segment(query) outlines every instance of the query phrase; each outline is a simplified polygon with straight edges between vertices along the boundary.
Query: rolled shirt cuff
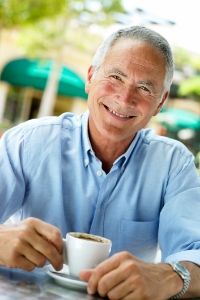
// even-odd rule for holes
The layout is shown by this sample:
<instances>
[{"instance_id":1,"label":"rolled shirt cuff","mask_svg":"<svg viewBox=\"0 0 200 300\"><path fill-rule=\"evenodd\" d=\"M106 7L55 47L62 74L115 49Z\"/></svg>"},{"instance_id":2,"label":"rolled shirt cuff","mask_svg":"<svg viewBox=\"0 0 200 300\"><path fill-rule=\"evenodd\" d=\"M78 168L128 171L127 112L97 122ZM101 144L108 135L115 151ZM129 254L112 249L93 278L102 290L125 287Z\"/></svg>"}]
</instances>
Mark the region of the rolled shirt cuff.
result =
<instances>
[{"instance_id":1,"label":"rolled shirt cuff","mask_svg":"<svg viewBox=\"0 0 200 300\"><path fill-rule=\"evenodd\" d=\"M172 254L165 259L166 264L167 263L169 262L180 261L189 261L196 264L200 266L200 248L198 251L198 249L196 250L191 250L183 251Z\"/></svg>"}]
</instances>

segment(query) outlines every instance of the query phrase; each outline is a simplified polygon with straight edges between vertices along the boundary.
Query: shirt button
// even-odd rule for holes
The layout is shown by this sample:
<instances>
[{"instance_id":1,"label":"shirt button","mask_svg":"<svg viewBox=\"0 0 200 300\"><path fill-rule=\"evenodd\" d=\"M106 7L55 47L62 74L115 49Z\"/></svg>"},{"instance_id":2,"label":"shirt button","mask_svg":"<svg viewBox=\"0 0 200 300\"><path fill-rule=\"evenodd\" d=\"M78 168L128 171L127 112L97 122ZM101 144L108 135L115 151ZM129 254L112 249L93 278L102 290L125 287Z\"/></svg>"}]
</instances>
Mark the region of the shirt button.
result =
<instances>
[{"instance_id":1,"label":"shirt button","mask_svg":"<svg viewBox=\"0 0 200 300\"><path fill-rule=\"evenodd\" d=\"M96 176L102 176L103 172L102 170L98 170L96 174L98 175Z\"/></svg>"},{"instance_id":2,"label":"shirt button","mask_svg":"<svg viewBox=\"0 0 200 300\"><path fill-rule=\"evenodd\" d=\"M84 164L86 167L89 162L88 159L86 159L84 160Z\"/></svg>"}]
</instances>

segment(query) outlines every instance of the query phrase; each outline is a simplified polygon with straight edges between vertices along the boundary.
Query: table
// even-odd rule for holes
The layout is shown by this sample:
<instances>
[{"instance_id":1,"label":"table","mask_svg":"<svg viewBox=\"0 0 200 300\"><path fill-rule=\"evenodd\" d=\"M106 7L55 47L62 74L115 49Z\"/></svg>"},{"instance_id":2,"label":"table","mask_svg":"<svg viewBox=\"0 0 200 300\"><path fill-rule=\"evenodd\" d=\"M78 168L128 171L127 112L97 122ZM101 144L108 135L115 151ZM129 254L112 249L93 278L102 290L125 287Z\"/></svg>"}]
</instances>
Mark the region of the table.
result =
<instances>
[{"instance_id":1,"label":"table","mask_svg":"<svg viewBox=\"0 0 200 300\"><path fill-rule=\"evenodd\" d=\"M0 300L23 300L30 299L28 300L43 299L50 300L54 299L58 300L62 299L75 300L81 299L86 300L92 300L103 299L98 296L92 296L83 291L79 291L60 286L55 283L42 269L37 269L31 272L27 272L17 269L11 269L0 267Z\"/></svg>"},{"instance_id":2,"label":"table","mask_svg":"<svg viewBox=\"0 0 200 300\"><path fill-rule=\"evenodd\" d=\"M17 269L11 269L0 267L0 300L29 300L42 299L51 300L55 299L62 300L60 299L75 300L92 300L103 299L98 296L92 296L83 291L79 291L60 286L54 283L53 279L50 278L42 269L38 269L32 272L27 272ZM195 298L196 300L200 300L200 296L199 298Z\"/></svg>"}]
</instances>

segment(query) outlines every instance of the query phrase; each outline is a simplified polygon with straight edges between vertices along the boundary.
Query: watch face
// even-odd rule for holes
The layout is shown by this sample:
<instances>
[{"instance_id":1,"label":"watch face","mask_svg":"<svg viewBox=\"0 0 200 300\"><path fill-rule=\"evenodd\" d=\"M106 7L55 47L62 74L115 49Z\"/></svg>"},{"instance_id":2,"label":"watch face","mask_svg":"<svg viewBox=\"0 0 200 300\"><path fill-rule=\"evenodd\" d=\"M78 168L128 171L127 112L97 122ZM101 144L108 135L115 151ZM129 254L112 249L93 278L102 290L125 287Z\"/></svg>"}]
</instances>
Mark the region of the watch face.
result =
<instances>
[{"instance_id":1,"label":"watch face","mask_svg":"<svg viewBox=\"0 0 200 300\"><path fill-rule=\"evenodd\" d=\"M174 266L175 270L179 272L179 274L185 277L186 277L190 276L190 272L183 266L179 263L174 263Z\"/></svg>"},{"instance_id":2,"label":"watch face","mask_svg":"<svg viewBox=\"0 0 200 300\"><path fill-rule=\"evenodd\" d=\"M183 273L187 275L188 273L188 271L182 267L181 268Z\"/></svg>"}]
</instances>

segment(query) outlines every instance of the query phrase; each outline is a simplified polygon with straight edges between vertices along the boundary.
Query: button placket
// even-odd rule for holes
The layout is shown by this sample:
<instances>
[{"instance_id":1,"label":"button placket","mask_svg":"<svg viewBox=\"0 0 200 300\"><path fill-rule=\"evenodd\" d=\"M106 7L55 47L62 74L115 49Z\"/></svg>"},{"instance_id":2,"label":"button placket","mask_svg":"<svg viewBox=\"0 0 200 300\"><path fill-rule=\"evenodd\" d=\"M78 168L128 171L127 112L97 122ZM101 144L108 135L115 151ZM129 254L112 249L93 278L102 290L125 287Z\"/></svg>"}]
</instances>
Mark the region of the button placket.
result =
<instances>
[{"instance_id":1,"label":"button placket","mask_svg":"<svg viewBox=\"0 0 200 300\"><path fill-rule=\"evenodd\" d=\"M119 173L114 170L107 174L106 176L98 177L101 181L103 179L102 183L100 187L98 196L96 204L96 207L93 219L91 226L91 232L101 235L104 234L105 211L106 208L108 203L106 202L109 202L113 200L110 199L110 195L112 194L113 188L116 184L117 181L119 177Z\"/></svg>"}]
</instances>

